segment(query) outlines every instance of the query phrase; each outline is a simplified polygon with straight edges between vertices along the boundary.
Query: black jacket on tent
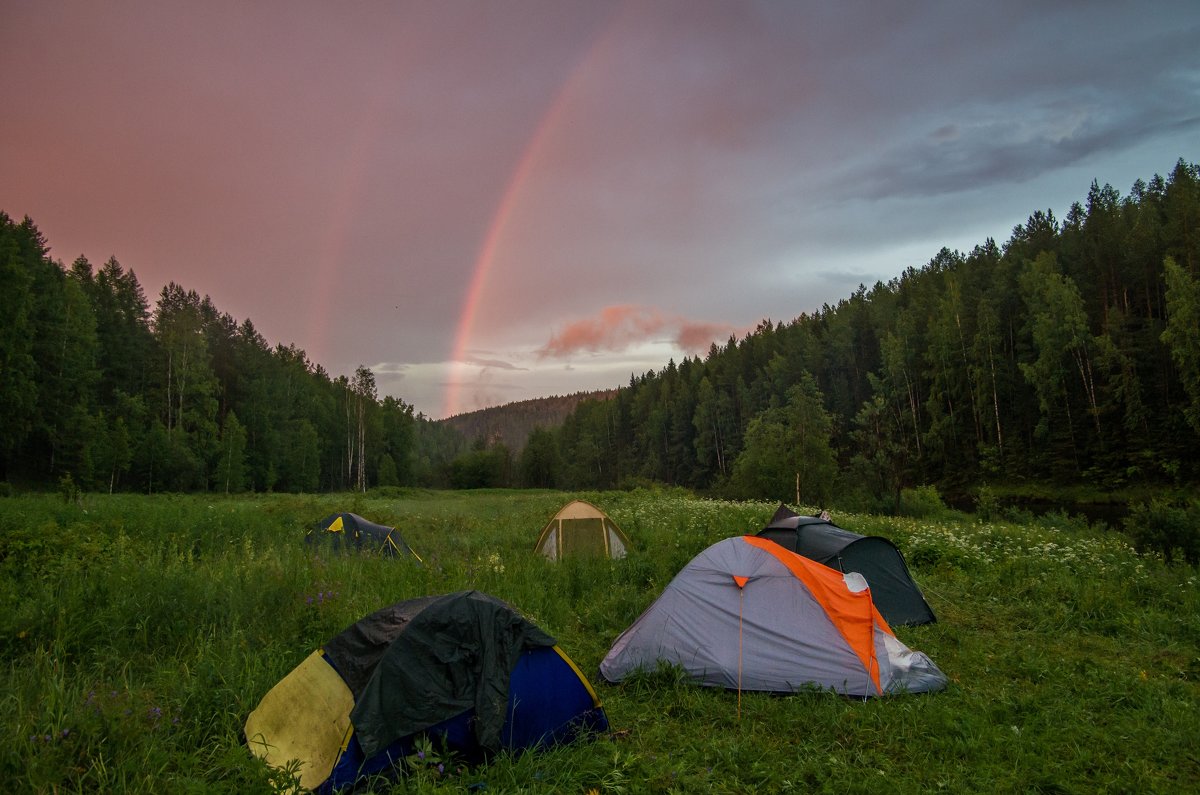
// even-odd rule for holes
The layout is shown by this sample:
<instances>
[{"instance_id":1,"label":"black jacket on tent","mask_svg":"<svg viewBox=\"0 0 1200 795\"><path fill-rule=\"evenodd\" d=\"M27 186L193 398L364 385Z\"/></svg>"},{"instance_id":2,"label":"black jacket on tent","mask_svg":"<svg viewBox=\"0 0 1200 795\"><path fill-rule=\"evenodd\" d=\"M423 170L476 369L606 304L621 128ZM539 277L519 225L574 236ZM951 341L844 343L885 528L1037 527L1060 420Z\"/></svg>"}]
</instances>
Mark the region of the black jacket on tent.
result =
<instances>
[{"instance_id":1,"label":"black jacket on tent","mask_svg":"<svg viewBox=\"0 0 1200 795\"><path fill-rule=\"evenodd\" d=\"M768 525L756 535L775 542L789 550L842 572L858 572L865 578L870 588L876 607L887 622L893 625L915 625L935 622L936 618L911 576L901 553L891 541L879 536L865 536L850 532L819 516L802 516L781 505Z\"/></svg>"},{"instance_id":2,"label":"black jacket on tent","mask_svg":"<svg viewBox=\"0 0 1200 795\"><path fill-rule=\"evenodd\" d=\"M329 543L335 551L347 551L351 550L375 552L387 556L410 556L420 561L420 557L410 548L395 528L374 523L354 513L335 513L321 520L308 534L306 540L310 543Z\"/></svg>"},{"instance_id":3,"label":"black jacket on tent","mask_svg":"<svg viewBox=\"0 0 1200 795\"><path fill-rule=\"evenodd\" d=\"M524 649L555 646L554 639L500 600L475 590L436 597L419 598L372 613L327 643L324 651L355 694L356 705L350 716L366 756L372 756L397 739L429 727L453 715L475 708L474 730L481 747L492 752L500 748L511 672Z\"/></svg>"}]
</instances>

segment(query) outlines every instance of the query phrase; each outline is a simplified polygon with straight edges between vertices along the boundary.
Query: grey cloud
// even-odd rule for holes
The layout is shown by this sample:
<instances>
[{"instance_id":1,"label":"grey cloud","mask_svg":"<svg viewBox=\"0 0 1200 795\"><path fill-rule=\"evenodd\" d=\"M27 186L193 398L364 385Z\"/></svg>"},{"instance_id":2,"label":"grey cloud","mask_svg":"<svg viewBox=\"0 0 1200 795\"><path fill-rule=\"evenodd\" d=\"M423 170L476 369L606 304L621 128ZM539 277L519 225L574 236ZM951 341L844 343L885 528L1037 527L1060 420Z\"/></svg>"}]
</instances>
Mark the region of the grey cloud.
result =
<instances>
[{"instance_id":1,"label":"grey cloud","mask_svg":"<svg viewBox=\"0 0 1200 795\"><path fill-rule=\"evenodd\" d=\"M470 354L463 360L467 363L488 369L494 369L514 371L526 371L530 368L519 366L503 360L490 358L485 358Z\"/></svg>"},{"instance_id":2,"label":"grey cloud","mask_svg":"<svg viewBox=\"0 0 1200 795\"><path fill-rule=\"evenodd\" d=\"M853 169L836 180L844 195L872 199L937 195L981 189L989 185L1019 183L1102 154L1134 146L1162 135L1200 129L1200 116L1184 113L1168 118L1138 113L1113 114L1099 108L1062 103L1008 113L989 119L964 120L952 126L958 131L953 137L944 133L951 125L943 125L927 135L903 142L875 157L856 162Z\"/></svg>"}]
</instances>

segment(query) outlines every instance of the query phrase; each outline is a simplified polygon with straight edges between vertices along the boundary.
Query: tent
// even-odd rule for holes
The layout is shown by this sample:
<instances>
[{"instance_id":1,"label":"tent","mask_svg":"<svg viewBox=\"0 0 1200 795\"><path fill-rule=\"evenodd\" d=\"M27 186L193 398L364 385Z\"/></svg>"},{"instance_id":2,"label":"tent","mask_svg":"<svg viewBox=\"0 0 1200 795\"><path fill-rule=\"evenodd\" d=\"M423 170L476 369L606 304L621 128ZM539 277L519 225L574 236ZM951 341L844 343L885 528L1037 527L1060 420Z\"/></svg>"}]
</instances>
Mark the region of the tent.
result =
<instances>
[{"instance_id":1,"label":"tent","mask_svg":"<svg viewBox=\"0 0 1200 795\"><path fill-rule=\"evenodd\" d=\"M606 557L615 559L624 557L630 545L629 539L610 517L597 507L585 501L575 500L560 509L540 533L535 551L554 561L567 557Z\"/></svg>"},{"instance_id":2,"label":"tent","mask_svg":"<svg viewBox=\"0 0 1200 795\"><path fill-rule=\"evenodd\" d=\"M874 606L869 589L860 575L841 573L783 549L780 545L756 536L727 538L705 549L683 568L644 613L618 637L599 667L604 679L616 683L638 670L653 671L663 663L681 667L692 680L703 685L753 691L788 692L817 688L860 697L943 689L947 679L926 655L912 650L899 641Z\"/></svg>"},{"instance_id":3,"label":"tent","mask_svg":"<svg viewBox=\"0 0 1200 795\"><path fill-rule=\"evenodd\" d=\"M385 556L410 555L420 561L420 557L410 548L395 528L374 523L354 513L335 513L321 520L308 534L306 540L310 543L328 542L336 551L346 551L351 550L376 552Z\"/></svg>"},{"instance_id":4,"label":"tent","mask_svg":"<svg viewBox=\"0 0 1200 795\"><path fill-rule=\"evenodd\" d=\"M781 505L770 522L758 535L780 544L791 551L843 572L853 571L862 574L869 585L878 610L891 625L917 625L935 622L936 618L910 574L902 554L890 540L879 536L863 536L838 527L824 514L820 516L802 516Z\"/></svg>"},{"instance_id":5,"label":"tent","mask_svg":"<svg viewBox=\"0 0 1200 795\"><path fill-rule=\"evenodd\" d=\"M569 742L607 729L607 718L591 685L551 637L500 600L475 590L408 600L380 610L356 622L313 653L268 692L245 722L245 738L252 753L280 770L297 763L301 787L329 794L374 774L393 775L423 736L474 763L499 750L517 751Z\"/></svg>"}]
</instances>

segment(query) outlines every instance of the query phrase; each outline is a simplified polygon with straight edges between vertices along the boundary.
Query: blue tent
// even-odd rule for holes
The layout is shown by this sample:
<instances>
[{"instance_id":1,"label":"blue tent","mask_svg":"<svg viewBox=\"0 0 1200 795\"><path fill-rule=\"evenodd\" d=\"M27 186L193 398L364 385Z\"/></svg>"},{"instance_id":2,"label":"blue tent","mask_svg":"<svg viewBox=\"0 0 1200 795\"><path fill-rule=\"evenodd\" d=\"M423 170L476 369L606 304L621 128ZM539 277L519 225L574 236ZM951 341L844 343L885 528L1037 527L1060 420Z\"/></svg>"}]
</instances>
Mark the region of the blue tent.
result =
<instances>
[{"instance_id":1,"label":"blue tent","mask_svg":"<svg viewBox=\"0 0 1200 795\"><path fill-rule=\"evenodd\" d=\"M606 717L592 686L554 640L502 601L475 590L405 601L371 614L343 631L306 659L267 693L246 721L245 734L250 751L276 769L297 763L301 787L330 794L372 775L398 773L423 737L470 764L499 751L520 751L574 741L608 729Z\"/></svg>"},{"instance_id":2,"label":"blue tent","mask_svg":"<svg viewBox=\"0 0 1200 795\"><path fill-rule=\"evenodd\" d=\"M373 552L387 557L411 556L420 562L421 558L405 541L397 529L372 522L354 513L343 512L333 514L321 520L307 533L306 540L309 544L327 544L335 551L346 552L351 550Z\"/></svg>"}]
</instances>

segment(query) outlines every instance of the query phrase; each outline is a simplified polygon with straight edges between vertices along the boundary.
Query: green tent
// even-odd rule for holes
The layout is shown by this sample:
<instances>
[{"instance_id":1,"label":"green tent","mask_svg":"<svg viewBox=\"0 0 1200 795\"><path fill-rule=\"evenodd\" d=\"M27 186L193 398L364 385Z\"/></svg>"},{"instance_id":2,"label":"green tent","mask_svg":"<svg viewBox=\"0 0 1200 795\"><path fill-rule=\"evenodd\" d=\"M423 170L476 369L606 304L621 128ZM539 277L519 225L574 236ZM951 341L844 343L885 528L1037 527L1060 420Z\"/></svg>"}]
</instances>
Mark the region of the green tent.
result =
<instances>
[{"instance_id":1,"label":"green tent","mask_svg":"<svg viewBox=\"0 0 1200 795\"><path fill-rule=\"evenodd\" d=\"M842 572L859 572L870 587L877 609L890 625L917 625L935 622L936 618L910 574L902 554L890 540L879 536L864 536L846 530L834 524L826 513L815 517L798 515L782 504L768 525L756 535L778 543L790 551Z\"/></svg>"}]
</instances>

